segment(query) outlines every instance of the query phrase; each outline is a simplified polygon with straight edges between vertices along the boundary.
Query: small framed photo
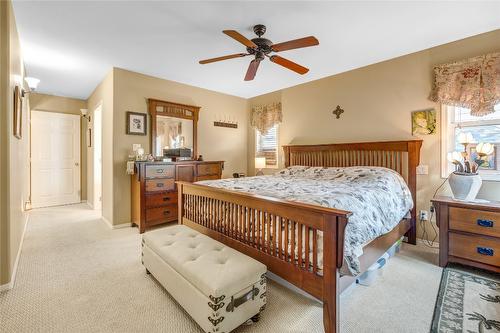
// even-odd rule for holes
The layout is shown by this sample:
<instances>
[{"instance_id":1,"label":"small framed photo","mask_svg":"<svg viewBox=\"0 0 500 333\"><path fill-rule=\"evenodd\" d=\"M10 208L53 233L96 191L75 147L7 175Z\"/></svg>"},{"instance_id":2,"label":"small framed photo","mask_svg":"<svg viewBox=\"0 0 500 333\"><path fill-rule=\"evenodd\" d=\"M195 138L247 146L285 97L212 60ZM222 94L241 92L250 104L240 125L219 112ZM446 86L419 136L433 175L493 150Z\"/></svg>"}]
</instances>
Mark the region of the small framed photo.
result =
<instances>
[{"instance_id":1,"label":"small framed photo","mask_svg":"<svg viewBox=\"0 0 500 333\"><path fill-rule=\"evenodd\" d=\"M18 87L20 86L15 86L14 91L14 103L13 108L14 106L13 115L13 132L14 136L18 139L22 139L22 93L20 88Z\"/></svg>"},{"instance_id":2,"label":"small framed photo","mask_svg":"<svg viewBox=\"0 0 500 333\"><path fill-rule=\"evenodd\" d=\"M126 134L133 135L147 135L147 114L143 113L139 113L135 112L127 111L126 116L127 121L126 122Z\"/></svg>"},{"instance_id":3,"label":"small framed photo","mask_svg":"<svg viewBox=\"0 0 500 333\"><path fill-rule=\"evenodd\" d=\"M423 135L431 135L436 133L436 113L435 109L428 109L430 110L415 111L411 113L412 123L412 135L416 136Z\"/></svg>"}]
</instances>

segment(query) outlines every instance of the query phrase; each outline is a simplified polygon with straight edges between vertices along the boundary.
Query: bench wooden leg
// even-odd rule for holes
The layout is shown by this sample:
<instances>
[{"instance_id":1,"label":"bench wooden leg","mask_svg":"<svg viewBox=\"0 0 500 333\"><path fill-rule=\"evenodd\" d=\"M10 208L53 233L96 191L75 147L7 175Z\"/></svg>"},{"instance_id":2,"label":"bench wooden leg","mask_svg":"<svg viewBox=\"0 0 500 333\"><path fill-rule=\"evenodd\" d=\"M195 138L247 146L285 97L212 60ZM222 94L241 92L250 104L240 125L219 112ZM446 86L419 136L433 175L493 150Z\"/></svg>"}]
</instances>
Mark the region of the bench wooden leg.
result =
<instances>
[{"instance_id":1,"label":"bench wooden leg","mask_svg":"<svg viewBox=\"0 0 500 333\"><path fill-rule=\"evenodd\" d=\"M260 311L258 314L254 315L251 319L254 323L259 321L260 319Z\"/></svg>"},{"instance_id":2,"label":"bench wooden leg","mask_svg":"<svg viewBox=\"0 0 500 333\"><path fill-rule=\"evenodd\" d=\"M151 274L149 270L147 268L146 270L146 274L149 274L147 275Z\"/></svg>"}]
</instances>

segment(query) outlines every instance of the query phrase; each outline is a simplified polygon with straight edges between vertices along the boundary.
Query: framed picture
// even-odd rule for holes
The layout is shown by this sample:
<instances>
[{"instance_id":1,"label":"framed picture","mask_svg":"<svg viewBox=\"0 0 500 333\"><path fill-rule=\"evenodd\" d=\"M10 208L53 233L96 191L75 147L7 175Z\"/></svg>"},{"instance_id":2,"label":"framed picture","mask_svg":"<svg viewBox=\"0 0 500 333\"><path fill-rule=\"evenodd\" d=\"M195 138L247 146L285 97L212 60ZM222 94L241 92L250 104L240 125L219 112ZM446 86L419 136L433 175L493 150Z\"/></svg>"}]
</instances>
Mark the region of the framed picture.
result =
<instances>
[{"instance_id":1,"label":"framed picture","mask_svg":"<svg viewBox=\"0 0 500 333\"><path fill-rule=\"evenodd\" d=\"M436 133L436 113L435 109L428 109L430 110L415 111L411 113L412 121L412 135L430 135Z\"/></svg>"},{"instance_id":2,"label":"framed picture","mask_svg":"<svg viewBox=\"0 0 500 333\"><path fill-rule=\"evenodd\" d=\"M497 156L497 145L494 145L494 150L492 154L486 157L484 161L479 168L479 169L488 170L497 170L498 165ZM475 161L478 157L476 149L476 144L472 145L471 144L468 148L471 160Z\"/></svg>"},{"instance_id":3,"label":"framed picture","mask_svg":"<svg viewBox=\"0 0 500 333\"><path fill-rule=\"evenodd\" d=\"M22 93L19 87L20 86L15 86L14 91L14 108L13 113L14 111L13 120L13 133L16 138L21 139L22 137Z\"/></svg>"},{"instance_id":4,"label":"framed picture","mask_svg":"<svg viewBox=\"0 0 500 333\"><path fill-rule=\"evenodd\" d=\"M147 133L147 114L143 113L139 113L127 111L126 116L127 121L126 128L126 134L133 135L146 135Z\"/></svg>"},{"instance_id":5,"label":"framed picture","mask_svg":"<svg viewBox=\"0 0 500 333\"><path fill-rule=\"evenodd\" d=\"M87 137L86 139L87 143L87 147L92 147L92 129L90 128L88 128L87 133Z\"/></svg>"}]
</instances>

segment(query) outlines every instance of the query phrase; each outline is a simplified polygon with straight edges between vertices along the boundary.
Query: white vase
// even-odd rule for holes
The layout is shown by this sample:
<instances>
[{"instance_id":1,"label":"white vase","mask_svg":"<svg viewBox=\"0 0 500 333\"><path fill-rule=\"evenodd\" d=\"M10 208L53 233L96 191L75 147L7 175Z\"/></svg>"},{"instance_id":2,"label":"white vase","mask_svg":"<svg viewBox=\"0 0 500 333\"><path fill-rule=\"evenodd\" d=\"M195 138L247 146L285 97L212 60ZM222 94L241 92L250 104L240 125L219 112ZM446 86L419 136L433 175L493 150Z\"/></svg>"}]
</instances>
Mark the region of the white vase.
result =
<instances>
[{"instance_id":1,"label":"white vase","mask_svg":"<svg viewBox=\"0 0 500 333\"><path fill-rule=\"evenodd\" d=\"M449 178L449 182L454 198L458 200L469 201L473 201L476 197L481 187L482 183L481 177L477 174L460 174L452 173Z\"/></svg>"}]
</instances>

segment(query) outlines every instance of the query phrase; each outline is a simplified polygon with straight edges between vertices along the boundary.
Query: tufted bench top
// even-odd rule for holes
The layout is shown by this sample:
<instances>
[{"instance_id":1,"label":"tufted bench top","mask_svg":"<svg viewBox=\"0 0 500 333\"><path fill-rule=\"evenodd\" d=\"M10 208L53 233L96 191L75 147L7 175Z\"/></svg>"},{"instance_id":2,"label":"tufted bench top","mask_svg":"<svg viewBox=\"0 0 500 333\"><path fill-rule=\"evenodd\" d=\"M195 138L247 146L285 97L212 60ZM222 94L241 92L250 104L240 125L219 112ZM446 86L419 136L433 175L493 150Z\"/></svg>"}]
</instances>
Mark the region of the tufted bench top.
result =
<instances>
[{"instance_id":1,"label":"tufted bench top","mask_svg":"<svg viewBox=\"0 0 500 333\"><path fill-rule=\"evenodd\" d=\"M147 232L143 236L143 242L175 270L199 289L203 294L218 297L222 295L234 295L243 288L252 284L267 270L265 265L211 238L183 225L176 225Z\"/></svg>"}]
</instances>

